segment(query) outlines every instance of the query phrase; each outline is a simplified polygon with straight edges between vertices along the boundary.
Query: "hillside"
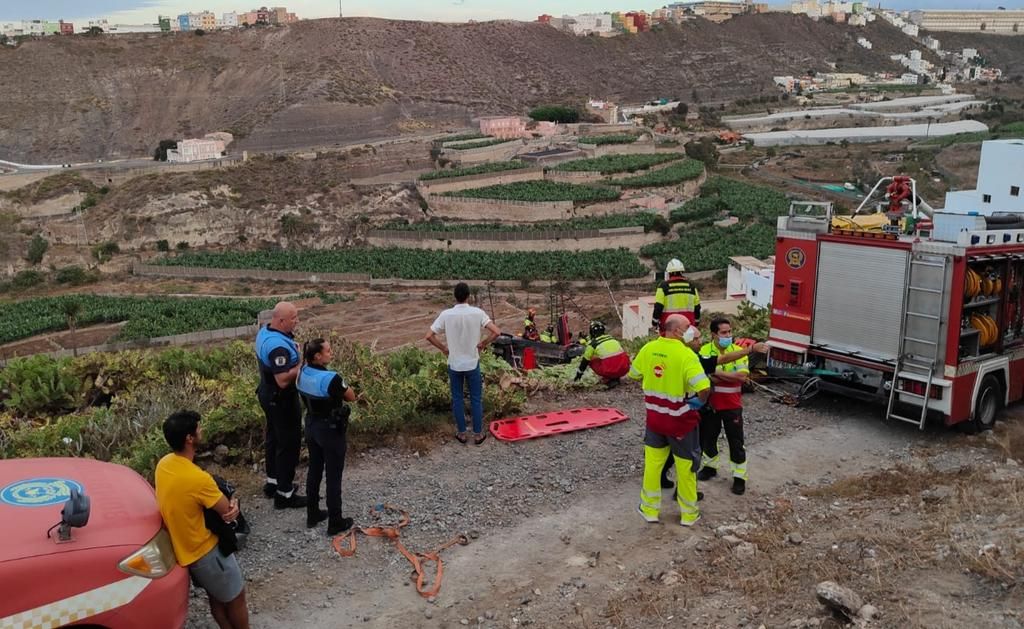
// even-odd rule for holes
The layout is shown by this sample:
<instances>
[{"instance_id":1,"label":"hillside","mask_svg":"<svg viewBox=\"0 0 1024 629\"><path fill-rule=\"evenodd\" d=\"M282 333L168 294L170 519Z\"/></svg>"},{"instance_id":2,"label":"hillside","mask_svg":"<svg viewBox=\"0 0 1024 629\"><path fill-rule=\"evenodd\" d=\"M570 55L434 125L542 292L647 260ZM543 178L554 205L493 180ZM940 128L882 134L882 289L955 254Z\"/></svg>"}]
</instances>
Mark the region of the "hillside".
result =
<instances>
[{"instance_id":1,"label":"hillside","mask_svg":"<svg viewBox=\"0 0 1024 629\"><path fill-rule=\"evenodd\" d=\"M241 138L237 148L273 149L365 140L420 127L466 125L472 115L522 112L528 106L549 101L578 102L590 96L632 102L669 95L709 102L772 90L771 75L826 68L825 60L837 61L841 70L868 71L895 69L887 55L908 50L914 43L888 24L874 23L864 30L787 14L742 16L721 24L698 20L658 32L608 39L575 37L540 24L513 22L447 24L355 18L304 21L284 28L208 33L141 36L47 38L0 51L0 84L4 85L5 107L0 108L0 158L30 162L126 157L148 154L160 139L227 129ZM854 42L862 33L876 44L867 51Z\"/></svg>"},{"instance_id":2,"label":"hillside","mask_svg":"<svg viewBox=\"0 0 1024 629\"><path fill-rule=\"evenodd\" d=\"M939 40L943 50L958 52L964 48L975 48L992 66L1003 70L1005 79L1024 74L1024 37L975 33L933 32L928 32L921 35L930 35Z\"/></svg>"}]
</instances>

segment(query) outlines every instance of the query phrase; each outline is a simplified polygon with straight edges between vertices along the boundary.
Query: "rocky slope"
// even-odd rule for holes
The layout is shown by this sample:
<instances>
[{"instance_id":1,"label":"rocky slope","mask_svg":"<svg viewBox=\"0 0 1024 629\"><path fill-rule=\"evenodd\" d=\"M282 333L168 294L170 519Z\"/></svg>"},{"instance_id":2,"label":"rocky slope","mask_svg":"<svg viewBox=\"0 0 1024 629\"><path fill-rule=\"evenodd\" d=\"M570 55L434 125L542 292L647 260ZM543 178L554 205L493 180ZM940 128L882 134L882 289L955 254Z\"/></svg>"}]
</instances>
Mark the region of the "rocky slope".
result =
<instances>
[{"instance_id":1,"label":"rocky slope","mask_svg":"<svg viewBox=\"0 0 1024 629\"><path fill-rule=\"evenodd\" d=\"M163 139L224 130L237 134L239 148L274 149L357 141L417 129L465 125L473 115L523 112L531 105L550 102L580 102L589 96L635 102L660 96L710 102L771 91L771 75L826 69L825 61L836 61L840 70L863 71L895 69L887 55L911 49L913 41L886 24L876 23L861 29L785 14L743 16L720 24L699 20L657 32L607 39L571 36L541 24L513 22L446 24L357 18L304 21L287 27L212 33L135 36L48 38L0 50L0 84L4 85L4 107L0 108L0 158L27 162L64 161L146 155ZM871 52L855 44L862 33L876 44Z\"/></svg>"}]
</instances>

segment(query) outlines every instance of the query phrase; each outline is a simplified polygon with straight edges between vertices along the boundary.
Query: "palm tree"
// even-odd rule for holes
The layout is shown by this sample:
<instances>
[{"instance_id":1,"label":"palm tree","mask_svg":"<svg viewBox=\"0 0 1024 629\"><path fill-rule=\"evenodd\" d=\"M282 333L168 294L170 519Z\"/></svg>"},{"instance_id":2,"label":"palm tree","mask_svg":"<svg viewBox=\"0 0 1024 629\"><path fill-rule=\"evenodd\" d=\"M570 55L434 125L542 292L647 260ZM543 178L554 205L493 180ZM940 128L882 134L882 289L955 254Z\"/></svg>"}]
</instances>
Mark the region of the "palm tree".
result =
<instances>
[{"instance_id":1,"label":"palm tree","mask_svg":"<svg viewBox=\"0 0 1024 629\"><path fill-rule=\"evenodd\" d=\"M77 347L74 336L76 331L78 320L81 314L83 307L80 301L73 299L62 301L60 308L61 312L64 316L71 334L71 340L73 347L73 355L77 357Z\"/></svg>"}]
</instances>

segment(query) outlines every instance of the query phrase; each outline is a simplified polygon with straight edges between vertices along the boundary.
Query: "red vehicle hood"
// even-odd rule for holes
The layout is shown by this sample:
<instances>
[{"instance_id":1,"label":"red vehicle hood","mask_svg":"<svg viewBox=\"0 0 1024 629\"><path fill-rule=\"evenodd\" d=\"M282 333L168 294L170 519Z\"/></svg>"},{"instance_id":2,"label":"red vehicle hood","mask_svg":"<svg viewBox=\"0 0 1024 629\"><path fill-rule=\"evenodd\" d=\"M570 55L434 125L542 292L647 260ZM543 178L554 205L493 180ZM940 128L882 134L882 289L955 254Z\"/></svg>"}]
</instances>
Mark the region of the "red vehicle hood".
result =
<instances>
[{"instance_id":1,"label":"red vehicle hood","mask_svg":"<svg viewBox=\"0 0 1024 629\"><path fill-rule=\"evenodd\" d=\"M153 489L139 474L124 466L87 459L71 458L0 459L0 563L36 556L114 546L141 546L157 534L162 524ZM72 542L57 544L55 531L47 538L46 531L61 521L61 510L68 497L69 489L77 484L91 500L90 520L85 527L72 530Z\"/></svg>"}]
</instances>

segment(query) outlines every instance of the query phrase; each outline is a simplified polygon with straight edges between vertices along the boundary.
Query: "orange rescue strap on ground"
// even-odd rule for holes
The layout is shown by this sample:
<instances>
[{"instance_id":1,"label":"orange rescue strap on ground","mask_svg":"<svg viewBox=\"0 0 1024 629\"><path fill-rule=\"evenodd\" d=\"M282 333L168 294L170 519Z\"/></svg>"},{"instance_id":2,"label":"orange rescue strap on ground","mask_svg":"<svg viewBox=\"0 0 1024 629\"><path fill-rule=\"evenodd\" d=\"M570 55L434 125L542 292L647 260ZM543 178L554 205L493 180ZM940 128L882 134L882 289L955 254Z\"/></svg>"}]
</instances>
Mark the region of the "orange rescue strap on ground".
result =
<instances>
[{"instance_id":1,"label":"orange rescue strap on ground","mask_svg":"<svg viewBox=\"0 0 1024 629\"><path fill-rule=\"evenodd\" d=\"M443 564L440 557L441 552L457 544L466 545L470 542L465 535L459 535L442 545L434 551L415 553L408 550L400 540L400 530L408 525L411 521L407 512L397 506L387 503L378 508L370 508L371 516L378 516L385 511L391 511L400 514L400 523L391 527L354 527L344 534L335 537L332 541L333 548L341 557L352 557L356 551L356 534L361 533L366 536L388 538L394 541L397 548L413 566L416 577L416 589L421 596L428 598L437 594L440 590L443 577ZM423 564L432 562L437 566L431 589L426 589Z\"/></svg>"}]
</instances>

